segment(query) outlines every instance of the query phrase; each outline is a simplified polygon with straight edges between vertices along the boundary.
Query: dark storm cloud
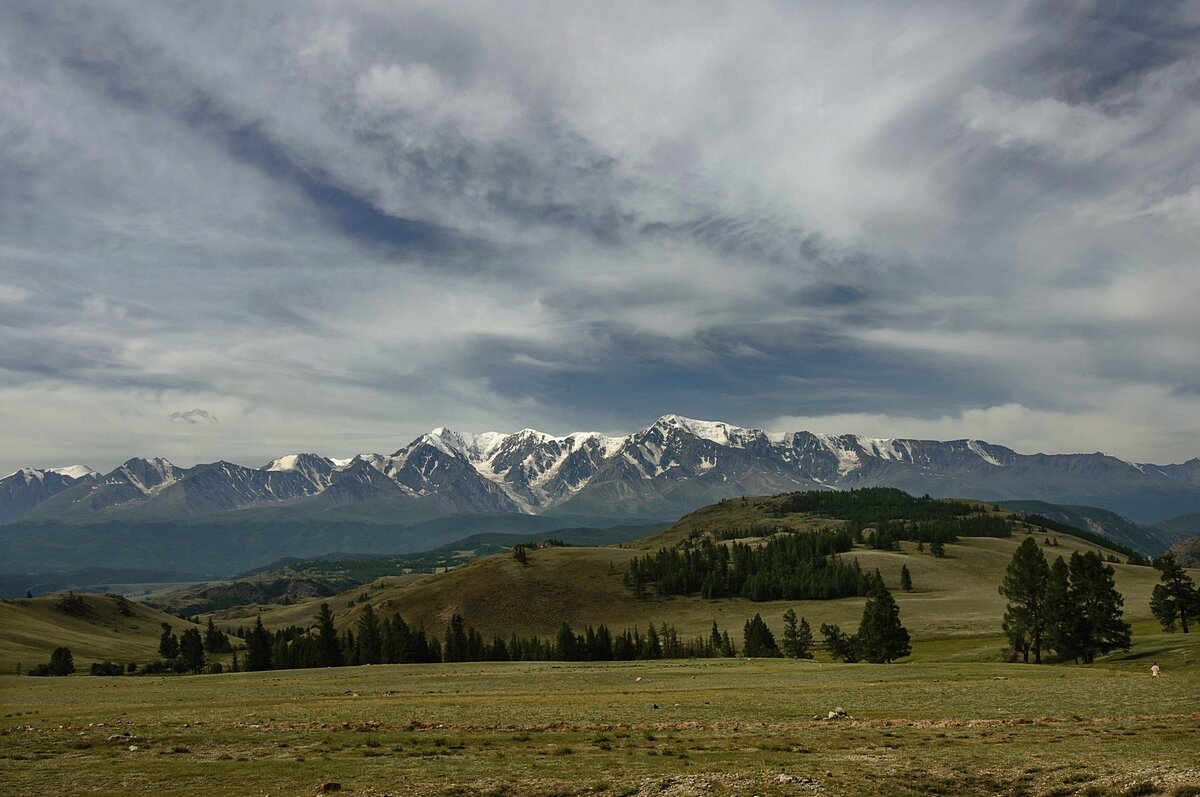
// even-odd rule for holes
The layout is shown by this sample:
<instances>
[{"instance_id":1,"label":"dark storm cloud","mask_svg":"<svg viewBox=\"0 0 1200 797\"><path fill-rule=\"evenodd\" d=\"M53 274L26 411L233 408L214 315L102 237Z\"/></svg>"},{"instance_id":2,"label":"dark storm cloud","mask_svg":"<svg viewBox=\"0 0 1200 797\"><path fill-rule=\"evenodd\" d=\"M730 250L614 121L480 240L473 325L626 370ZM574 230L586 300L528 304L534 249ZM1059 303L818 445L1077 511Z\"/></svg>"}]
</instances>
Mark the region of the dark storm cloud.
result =
<instances>
[{"instance_id":1,"label":"dark storm cloud","mask_svg":"<svg viewBox=\"0 0 1200 797\"><path fill-rule=\"evenodd\" d=\"M65 434L116 462L121 446L184 458L266 460L292 448L348 455L348 446L391 450L428 427L630 430L670 411L778 428L800 424L836 432L983 438L1038 449L1107 448L1138 460L1190 457L1200 344L1194 252L1200 248L1198 16L1187 3L896 3L855 11L836 3L625 7L394 3L189 4L121 2L0 7L0 355L9 467L38 463L50 437ZM178 407L203 407L222 424L169 424Z\"/></svg>"}]
</instances>

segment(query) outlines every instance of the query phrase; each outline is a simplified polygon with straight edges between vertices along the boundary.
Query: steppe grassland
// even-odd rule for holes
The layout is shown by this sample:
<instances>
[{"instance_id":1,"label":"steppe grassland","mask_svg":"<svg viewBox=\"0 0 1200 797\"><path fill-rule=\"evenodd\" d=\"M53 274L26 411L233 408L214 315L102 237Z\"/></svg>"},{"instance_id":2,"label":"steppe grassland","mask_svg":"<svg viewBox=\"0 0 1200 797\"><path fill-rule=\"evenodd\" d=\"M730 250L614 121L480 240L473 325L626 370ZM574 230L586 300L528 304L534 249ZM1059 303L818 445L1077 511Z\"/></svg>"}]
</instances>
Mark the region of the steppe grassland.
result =
<instances>
[{"instance_id":1,"label":"steppe grassland","mask_svg":"<svg viewBox=\"0 0 1200 797\"><path fill-rule=\"evenodd\" d=\"M311 794L320 783L335 782L354 794L928 794L1200 794L1200 785L1200 637L1142 633L1133 651L1090 667L930 661L978 653L977 641L942 640L904 664L881 666L771 660L723 660L592 664L532 663L370 667L166 678L1 678L0 770L7 794ZM838 706L853 719L819 719ZM1150 659L1163 665L1164 678L1149 677Z\"/></svg>"}]
</instances>

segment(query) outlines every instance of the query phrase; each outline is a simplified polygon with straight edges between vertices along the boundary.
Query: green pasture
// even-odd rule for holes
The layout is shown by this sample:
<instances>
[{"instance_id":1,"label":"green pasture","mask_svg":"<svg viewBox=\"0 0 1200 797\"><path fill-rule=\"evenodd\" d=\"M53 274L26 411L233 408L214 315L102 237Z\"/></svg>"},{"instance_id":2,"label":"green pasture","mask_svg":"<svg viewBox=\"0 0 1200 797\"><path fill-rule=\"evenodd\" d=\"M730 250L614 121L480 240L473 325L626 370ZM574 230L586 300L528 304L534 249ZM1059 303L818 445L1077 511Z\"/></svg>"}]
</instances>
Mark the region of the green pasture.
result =
<instances>
[{"instance_id":1,"label":"green pasture","mask_svg":"<svg viewBox=\"0 0 1200 797\"><path fill-rule=\"evenodd\" d=\"M894 665L853 665L785 660L713 660L578 664L551 662L367 667L179 677L0 678L0 773L6 794L109 795L313 795L323 783L340 783L340 793L360 795L784 795L817 794L1200 795L1200 635L1158 635L1145 628L1129 653L1111 656L1092 666L1040 666L974 661L990 640L948 639L917 646L912 661ZM1151 659L1163 666L1163 677L1149 677ZM850 718L825 719L840 706Z\"/></svg>"}]
</instances>

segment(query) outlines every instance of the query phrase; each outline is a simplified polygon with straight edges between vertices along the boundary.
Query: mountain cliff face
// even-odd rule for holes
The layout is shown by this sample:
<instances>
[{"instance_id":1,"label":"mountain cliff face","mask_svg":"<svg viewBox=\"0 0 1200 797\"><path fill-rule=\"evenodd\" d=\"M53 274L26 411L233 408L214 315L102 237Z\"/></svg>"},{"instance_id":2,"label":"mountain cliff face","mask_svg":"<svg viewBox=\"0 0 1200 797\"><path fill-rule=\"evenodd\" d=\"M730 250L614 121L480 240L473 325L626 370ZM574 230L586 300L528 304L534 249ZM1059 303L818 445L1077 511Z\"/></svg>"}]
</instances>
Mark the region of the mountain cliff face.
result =
<instances>
[{"instance_id":1,"label":"mountain cliff face","mask_svg":"<svg viewBox=\"0 0 1200 797\"><path fill-rule=\"evenodd\" d=\"M398 510L420 507L423 513L547 513L618 518L672 518L724 497L802 490L894 486L912 493L997 500L1023 499L1103 507L1146 523L1200 510L1200 458L1181 465L1138 465L1102 454L1028 455L976 440L926 441L793 432L781 434L670 415L624 438L584 432L557 437L529 429L512 434L466 434L439 427L389 455L362 454L349 460L334 460L312 454L288 454L258 469L220 462L183 469L161 459L132 459L102 477L85 469L23 470L0 480L0 522L133 512L156 516L198 516L260 506L295 505L319 509L372 501L393 501Z\"/></svg>"}]
</instances>

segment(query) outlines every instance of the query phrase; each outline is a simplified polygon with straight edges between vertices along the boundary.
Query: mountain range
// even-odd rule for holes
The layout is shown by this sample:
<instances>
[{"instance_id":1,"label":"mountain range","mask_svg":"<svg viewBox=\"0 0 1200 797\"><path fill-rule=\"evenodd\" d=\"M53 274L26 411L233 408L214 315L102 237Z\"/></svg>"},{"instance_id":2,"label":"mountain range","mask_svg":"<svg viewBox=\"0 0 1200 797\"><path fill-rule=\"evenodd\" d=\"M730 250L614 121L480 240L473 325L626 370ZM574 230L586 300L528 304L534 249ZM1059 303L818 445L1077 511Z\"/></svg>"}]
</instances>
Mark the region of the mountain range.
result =
<instances>
[{"instance_id":1,"label":"mountain range","mask_svg":"<svg viewBox=\"0 0 1200 797\"><path fill-rule=\"evenodd\" d=\"M305 453L282 456L257 469L222 461L183 469L163 459L132 459L105 475L80 466L50 469L25 468L0 480L0 523L16 521L191 518L257 507L300 508L307 512L365 504L385 505L394 517L418 520L464 513L514 513L656 520L671 519L723 497L802 490L889 486L936 497L971 497L989 501L1030 500L1102 507L1143 523L1155 523L1200 510L1200 458L1176 465L1136 464L1103 454L1020 454L1008 448L976 440L936 441L819 434L805 431L778 434L668 414L646 428L622 438L582 432L559 437L528 429L511 434L468 434L438 427L391 454L361 454L345 461Z\"/></svg>"}]
</instances>

